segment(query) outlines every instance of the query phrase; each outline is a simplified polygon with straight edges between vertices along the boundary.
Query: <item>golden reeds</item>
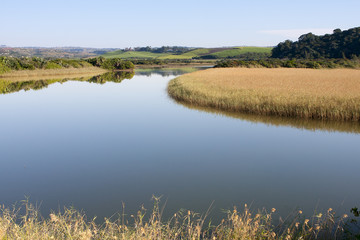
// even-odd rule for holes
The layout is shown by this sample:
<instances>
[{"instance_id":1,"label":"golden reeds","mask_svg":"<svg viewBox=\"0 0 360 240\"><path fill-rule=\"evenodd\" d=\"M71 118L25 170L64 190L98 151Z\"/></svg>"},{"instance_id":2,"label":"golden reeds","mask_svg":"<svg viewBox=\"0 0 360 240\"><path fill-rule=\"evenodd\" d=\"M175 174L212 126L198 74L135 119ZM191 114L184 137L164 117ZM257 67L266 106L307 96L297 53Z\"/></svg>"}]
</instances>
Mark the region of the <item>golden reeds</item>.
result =
<instances>
[{"instance_id":1,"label":"golden reeds","mask_svg":"<svg viewBox=\"0 0 360 240\"><path fill-rule=\"evenodd\" d=\"M320 70L310 69L277 69L257 68L227 68L225 69L210 69L183 75L171 81L168 86L168 92L174 99L195 105L214 108L228 111L280 116L327 120L337 120L360 121L360 71L351 69L324 69Z\"/></svg>"},{"instance_id":2,"label":"golden reeds","mask_svg":"<svg viewBox=\"0 0 360 240\"><path fill-rule=\"evenodd\" d=\"M75 239L79 240L92 239L169 239L289 239L338 239L345 236L343 227L346 221L345 216L336 219L332 210L320 215L316 215L308 219L303 218L300 211L285 222L273 225L273 216L275 209L268 212L264 210L253 215L246 204L243 211L238 212L236 208L232 211L228 211L227 216L217 225L205 225L206 213L203 217L191 211L180 211L176 213L168 220L162 220L161 210L156 199L153 211L149 215L143 207L135 216L131 215L132 221L124 220L124 214L114 220L105 218L102 224L95 223L95 219L87 220L86 215L73 209L66 209L62 212L52 212L48 218L42 218L35 207L27 202L23 205L23 209L11 209L0 207L0 239Z\"/></svg>"}]
</instances>

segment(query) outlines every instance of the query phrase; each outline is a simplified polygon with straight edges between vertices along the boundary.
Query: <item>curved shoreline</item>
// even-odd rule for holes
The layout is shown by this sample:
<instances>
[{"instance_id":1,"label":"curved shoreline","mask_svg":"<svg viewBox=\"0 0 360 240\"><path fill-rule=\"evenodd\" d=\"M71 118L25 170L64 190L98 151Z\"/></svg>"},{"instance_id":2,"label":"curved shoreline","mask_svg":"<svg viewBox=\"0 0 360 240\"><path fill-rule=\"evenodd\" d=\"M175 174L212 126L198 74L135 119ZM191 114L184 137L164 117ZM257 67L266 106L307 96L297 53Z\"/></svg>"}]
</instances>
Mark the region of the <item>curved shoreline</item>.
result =
<instances>
[{"instance_id":1,"label":"curved shoreline","mask_svg":"<svg viewBox=\"0 0 360 240\"><path fill-rule=\"evenodd\" d=\"M167 89L170 96L178 101L196 106L207 107L225 111L279 116L321 120L360 121L360 71L347 69L324 70L302 69L272 69L258 68L254 69L236 68L218 68L205 70L183 75L170 81Z\"/></svg>"}]
</instances>

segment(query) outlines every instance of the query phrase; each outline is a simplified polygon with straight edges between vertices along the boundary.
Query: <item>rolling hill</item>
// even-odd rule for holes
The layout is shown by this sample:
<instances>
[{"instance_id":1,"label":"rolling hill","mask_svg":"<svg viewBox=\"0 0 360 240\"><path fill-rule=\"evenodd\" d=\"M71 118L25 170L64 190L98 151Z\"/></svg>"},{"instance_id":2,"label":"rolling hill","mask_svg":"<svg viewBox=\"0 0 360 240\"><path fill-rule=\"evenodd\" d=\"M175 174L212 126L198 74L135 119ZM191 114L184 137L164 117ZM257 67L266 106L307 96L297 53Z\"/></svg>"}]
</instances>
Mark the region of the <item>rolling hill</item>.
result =
<instances>
[{"instance_id":1,"label":"rolling hill","mask_svg":"<svg viewBox=\"0 0 360 240\"><path fill-rule=\"evenodd\" d=\"M266 54L270 55L271 53L272 47L233 47L229 48L199 48L191 50L181 54L175 54L170 52L166 53L157 53L146 51L129 51L119 50L103 54L102 56L106 58L111 58L134 59L192 59L196 58L205 59L211 59L234 58L249 53Z\"/></svg>"}]
</instances>

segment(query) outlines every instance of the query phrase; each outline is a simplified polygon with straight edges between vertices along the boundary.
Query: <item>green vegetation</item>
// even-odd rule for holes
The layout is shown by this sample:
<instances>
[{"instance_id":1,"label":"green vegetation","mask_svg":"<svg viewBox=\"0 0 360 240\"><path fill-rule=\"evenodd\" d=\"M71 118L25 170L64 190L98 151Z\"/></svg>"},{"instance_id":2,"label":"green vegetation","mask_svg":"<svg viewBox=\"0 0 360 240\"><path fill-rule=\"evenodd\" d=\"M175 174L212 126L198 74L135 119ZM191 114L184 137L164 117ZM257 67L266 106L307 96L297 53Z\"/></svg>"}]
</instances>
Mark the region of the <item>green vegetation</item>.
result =
<instances>
[{"instance_id":1,"label":"green vegetation","mask_svg":"<svg viewBox=\"0 0 360 240\"><path fill-rule=\"evenodd\" d=\"M344 31L339 30L341 29L335 29L332 34L327 34L323 36L319 36L309 33L300 36L298 41L294 42L288 40L284 42L278 44L272 51L272 58L301 58L308 59L331 58L355 58L360 57L360 27L354 28Z\"/></svg>"},{"instance_id":2,"label":"green vegetation","mask_svg":"<svg viewBox=\"0 0 360 240\"><path fill-rule=\"evenodd\" d=\"M32 90L38 90L46 88L50 85L58 82L63 83L69 81L84 81L88 82L93 83L103 84L107 82L112 82L119 83L125 79L131 79L134 75L134 71L124 71L120 72L109 72L99 75L89 77L85 77L73 78L72 77L46 80L40 80L22 81L18 81L14 82L10 80L0 80L0 94L4 94L16 92L23 90L25 91Z\"/></svg>"},{"instance_id":3,"label":"green vegetation","mask_svg":"<svg viewBox=\"0 0 360 240\"><path fill-rule=\"evenodd\" d=\"M134 65L133 63L129 61L125 61L119 58L116 58L106 59L103 57L99 57L95 58L91 58L86 60L88 62L92 65L98 67L99 67L110 70L125 70L134 69Z\"/></svg>"},{"instance_id":4,"label":"green vegetation","mask_svg":"<svg viewBox=\"0 0 360 240\"><path fill-rule=\"evenodd\" d=\"M131 59L152 59L160 57L170 55L165 53L157 53L138 51L130 51L118 50L116 51L107 53L103 55L102 56L106 58L112 58Z\"/></svg>"},{"instance_id":5,"label":"green vegetation","mask_svg":"<svg viewBox=\"0 0 360 240\"><path fill-rule=\"evenodd\" d=\"M237 58L246 56L252 53L262 57L262 58L270 56L271 50L273 48L267 47L244 47L222 48L196 48L198 49L182 48L180 50L175 47L167 47L157 48L153 49L149 47L145 48L139 48L109 52L103 55L106 58L138 59L160 59L164 60L169 59L182 59L186 60L197 59L212 59L233 58Z\"/></svg>"},{"instance_id":6,"label":"green vegetation","mask_svg":"<svg viewBox=\"0 0 360 240\"><path fill-rule=\"evenodd\" d=\"M326 69L322 70L306 69L290 69L280 68L276 69L260 68L215 68L183 75L169 82L168 93L176 100L197 106L208 107L227 111L279 116L284 117L293 117L309 119L351 121L360 122L359 104L360 100L360 71L351 69Z\"/></svg>"},{"instance_id":7,"label":"green vegetation","mask_svg":"<svg viewBox=\"0 0 360 240\"><path fill-rule=\"evenodd\" d=\"M215 59L234 58L239 58L241 59L252 54L253 54L262 58L264 58L269 57L271 52L272 48L268 47L236 47L238 48L233 48L222 50L217 51L207 54L200 55L198 58L203 59Z\"/></svg>"},{"instance_id":8,"label":"green vegetation","mask_svg":"<svg viewBox=\"0 0 360 240\"><path fill-rule=\"evenodd\" d=\"M112 59L106 59L102 57L94 58L85 60L65 59L46 59L35 57L30 58L28 57L17 58L11 57L0 57L0 75L11 71L26 70L47 69L45 70L54 69L65 69L74 68L76 69L94 67L92 66L99 67L110 70L124 70L133 69L134 67L133 63L129 61L125 61L121 59L116 58Z\"/></svg>"},{"instance_id":9,"label":"green vegetation","mask_svg":"<svg viewBox=\"0 0 360 240\"><path fill-rule=\"evenodd\" d=\"M0 57L0 74L8 72L12 70L24 70L47 69L51 69L74 68L78 68L91 67L92 65L87 62L83 60L56 59L52 59L52 60L35 57L29 58L31 57L23 57L19 58L9 57Z\"/></svg>"},{"instance_id":10,"label":"green vegetation","mask_svg":"<svg viewBox=\"0 0 360 240\"><path fill-rule=\"evenodd\" d=\"M193 239L197 240L216 239L220 240L237 239L264 239L268 240L283 239L349 239L354 237L356 233L348 227L348 216L335 217L335 213L331 208L323 213L318 213L309 218L305 218L301 210L295 212L279 223L275 224L273 219L276 209L258 211L258 213L252 214L246 204L243 210L239 211L235 208L226 212L226 217L217 225L213 225L207 219L209 211L203 215L198 214L192 211L186 211L182 210L175 213L169 219L165 220L162 215L163 208L159 203L159 198L154 198L155 202L152 211L148 213L144 207L129 219L124 213L113 219L106 218L102 224L97 224L94 219L88 220L85 214L72 208L57 212L52 212L48 218L41 217L36 207L25 201L21 207L10 209L0 206L0 239L69 239L73 240L108 239L139 240L144 239Z\"/></svg>"},{"instance_id":11,"label":"green vegetation","mask_svg":"<svg viewBox=\"0 0 360 240\"><path fill-rule=\"evenodd\" d=\"M351 60L347 59L320 59L316 60L306 59L280 59L268 58L270 59L252 60L224 60L217 63L215 67L219 68L236 67L243 67L252 68L256 67L275 68L311 68L313 69L328 68L332 69L337 68L345 68L360 69L360 59L354 59Z\"/></svg>"}]
</instances>

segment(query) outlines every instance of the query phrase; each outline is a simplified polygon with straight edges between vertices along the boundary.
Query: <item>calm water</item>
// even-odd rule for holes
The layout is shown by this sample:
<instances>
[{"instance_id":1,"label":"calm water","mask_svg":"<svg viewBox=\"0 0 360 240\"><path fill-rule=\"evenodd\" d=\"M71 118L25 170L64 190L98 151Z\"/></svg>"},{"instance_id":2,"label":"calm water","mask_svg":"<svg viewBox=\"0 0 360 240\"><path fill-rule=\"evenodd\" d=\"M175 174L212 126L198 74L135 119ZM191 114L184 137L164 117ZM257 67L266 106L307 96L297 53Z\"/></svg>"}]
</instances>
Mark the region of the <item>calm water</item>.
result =
<instances>
[{"instance_id":1,"label":"calm water","mask_svg":"<svg viewBox=\"0 0 360 240\"><path fill-rule=\"evenodd\" d=\"M29 83L24 87L12 86L15 92L0 96L0 121L1 125L0 144L0 203L8 206L29 196L32 203L40 203L43 214L63 206L74 206L100 218L121 211L122 202L126 203L126 212L133 213L143 204L151 208L151 195L162 196L163 201L167 200L166 213L171 214L183 207L204 213L214 199L213 218L222 215L221 209L231 209L233 205L241 206L245 203L251 204L253 209L275 207L281 215L285 216L295 209L302 209L306 214L331 207L339 212L349 212L350 208L360 205L360 135L359 124L341 124L302 121L208 112L204 109L193 109L175 102L168 97L166 90L168 81L188 70L142 70L124 80L120 77L115 81L111 81L111 76L89 80L63 81L49 84L45 81L34 90L22 91L35 84Z\"/></svg>"}]
</instances>

